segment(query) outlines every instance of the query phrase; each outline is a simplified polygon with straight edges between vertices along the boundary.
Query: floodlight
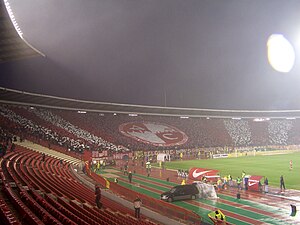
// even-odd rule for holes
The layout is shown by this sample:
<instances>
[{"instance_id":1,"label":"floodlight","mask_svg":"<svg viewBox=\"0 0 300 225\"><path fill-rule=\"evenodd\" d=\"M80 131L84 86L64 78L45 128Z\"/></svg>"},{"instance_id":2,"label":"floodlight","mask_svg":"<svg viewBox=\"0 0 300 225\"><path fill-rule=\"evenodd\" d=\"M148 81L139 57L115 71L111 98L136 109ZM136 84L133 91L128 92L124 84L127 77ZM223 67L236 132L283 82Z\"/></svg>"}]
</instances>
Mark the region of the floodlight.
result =
<instances>
[{"instance_id":1,"label":"floodlight","mask_svg":"<svg viewBox=\"0 0 300 225\"><path fill-rule=\"evenodd\" d=\"M273 69L279 72L287 73L290 72L294 65L295 61L295 52L293 47L291 43L281 34L273 34L268 38L267 45L268 60Z\"/></svg>"},{"instance_id":2,"label":"floodlight","mask_svg":"<svg viewBox=\"0 0 300 225\"><path fill-rule=\"evenodd\" d=\"M23 33L20 28L16 20L12 10L10 6L10 4L8 0L4 0L4 3L7 11L9 15L10 19L11 20L13 24L15 29L20 37L23 39Z\"/></svg>"}]
</instances>

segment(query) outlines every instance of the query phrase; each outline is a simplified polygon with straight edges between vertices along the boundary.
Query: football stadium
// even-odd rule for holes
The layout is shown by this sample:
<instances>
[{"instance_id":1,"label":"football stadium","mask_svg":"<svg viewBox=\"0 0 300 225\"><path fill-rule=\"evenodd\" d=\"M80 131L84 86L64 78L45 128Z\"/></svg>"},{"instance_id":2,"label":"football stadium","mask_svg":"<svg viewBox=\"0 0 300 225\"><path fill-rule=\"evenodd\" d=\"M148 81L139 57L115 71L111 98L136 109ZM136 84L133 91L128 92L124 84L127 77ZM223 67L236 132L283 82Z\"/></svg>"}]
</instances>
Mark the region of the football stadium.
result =
<instances>
[{"instance_id":1,"label":"football stadium","mask_svg":"<svg viewBox=\"0 0 300 225\"><path fill-rule=\"evenodd\" d=\"M0 0L0 167L0 225L42 225L63 224L97 225L142 224L146 225L221 224L300 224L300 216L296 209L300 207L300 111L298 82L297 47L296 40L300 3L293 1L284 4L280 1L253 2L229 1L156 0L92 1L18 1Z\"/></svg>"}]
</instances>

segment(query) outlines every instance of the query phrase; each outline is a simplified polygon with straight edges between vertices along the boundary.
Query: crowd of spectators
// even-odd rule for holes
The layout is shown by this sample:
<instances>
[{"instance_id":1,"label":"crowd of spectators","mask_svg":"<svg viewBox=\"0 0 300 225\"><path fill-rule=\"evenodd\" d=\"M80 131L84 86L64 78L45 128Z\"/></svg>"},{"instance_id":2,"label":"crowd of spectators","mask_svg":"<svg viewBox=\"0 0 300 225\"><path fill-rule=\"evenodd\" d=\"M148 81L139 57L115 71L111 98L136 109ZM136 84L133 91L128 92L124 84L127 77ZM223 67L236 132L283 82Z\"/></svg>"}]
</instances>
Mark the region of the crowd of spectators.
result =
<instances>
[{"instance_id":1,"label":"crowd of spectators","mask_svg":"<svg viewBox=\"0 0 300 225\"><path fill-rule=\"evenodd\" d=\"M70 151L83 152L84 148L88 148L88 146L84 145L81 140L75 140L69 137L60 135L60 134L48 128L39 125L28 119L16 114L15 112L9 109L3 105L0 105L0 115L15 124L17 125L9 128L12 128L12 133L20 133L33 136L38 139L40 139L45 140L49 142L49 144L53 144L65 147Z\"/></svg>"},{"instance_id":2,"label":"crowd of spectators","mask_svg":"<svg viewBox=\"0 0 300 225\"><path fill-rule=\"evenodd\" d=\"M269 144L268 125L268 121L263 121L257 122L252 120L248 122L251 132L252 145L259 146L265 146Z\"/></svg>"},{"instance_id":3,"label":"crowd of spectators","mask_svg":"<svg viewBox=\"0 0 300 225\"><path fill-rule=\"evenodd\" d=\"M14 106L0 105L0 119L3 118L12 122L11 124L3 122L0 127L6 126L9 127L11 133L28 134L37 138L45 140L52 144L62 146L72 151L82 152L84 149L99 150L109 150L113 152L133 150L177 150L186 149L184 150L199 148L234 147L273 145L300 144L300 139L298 136L300 129L300 123L295 120L277 119L261 122L255 122L251 119L244 119L236 120L232 119L208 118L193 118L183 119L178 117L141 115L133 117L125 114L107 114L91 113L81 114L75 111ZM180 145L168 146L155 146L151 144L139 141L122 134L119 129L121 125L129 122L136 122L140 123L147 122L159 124L165 124L176 128L185 133L188 138L186 142Z\"/></svg>"},{"instance_id":4,"label":"crowd of spectators","mask_svg":"<svg viewBox=\"0 0 300 225\"><path fill-rule=\"evenodd\" d=\"M287 145L288 143L289 136L289 132L292 128L292 121L290 120L270 120L269 123L268 128L269 138L270 144L275 145Z\"/></svg>"},{"instance_id":5,"label":"crowd of spectators","mask_svg":"<svg viewBox=\"0 0 300 225\"><path fill-rule=\"evenodd\" d=\"M224 124L227 130L233 141L235 146L248 146L252 144L251 139L251 133L249 125L247 120L239 120L229 119L225 119L224 122Z\"/></svg>"},{"instance_id":6,"label":"crowd of spectators","mask_svg":"<svg viewBox=\"0 0 300 225\"><path fill-rule=\"evenodd\" d=\"M81 138L91 144L91 146L95 146L100 149L104 149L112 151L118 151L123 150L125 149L120 146L118 146L108 141L107 141L100 137L83 129L78 126L74 125L68 121L57 115L52 113L51 111L44 109L39 109L33 108L35 109L32 109L36 116L37 116L47 121L56 126L66 130L70 133L73 134L79 138Z\"/></svg>"},{"instance_id":7,"label":"crowd of spectators","mask_svg":"<svg viewBox=\"0 0 300 225\"><path fill-rule=\"evenodd\" d=\"M117 115L115 116L112 114L99 115L99 113L94 113L80 114L76 112L72 111L65 111L59 110L61 111L55 111L55 113L74 124L98 136L102 137L106 140L113 143L118 146L123 146L126 148L136 150L147 150L150 146L140 142L134 140L123 135L119 131L119 125L125 122L131 122L135 121L136 117L131 117L125 116L129 120L124 120L125 115Z\"/></svg>"},{"instance_id":8,"label":"crowd of spectators","mask_svg":"<svg viewBox=\"0 0 300 225\"><path fill-rule=\"evenodd\" d=\"M251 146L274 145L283 145L289 141L291 133L289 124L296 121L284 120L273 120L261 122L253 122L253 119L246 119L236 120L232 119L204 118L193 118L183 119L178 117L158 116L152 116L140 115L135 117L131 117L125 114L106 114L92 113L82 114L72 111L59 111L58 113L68 121L72 121L72 123L84 128L92 133L96 133L100 136L110 141L118 146L125 146L132 150L155 150L178 149L209 148L223 146ZM170 125L177 128L185 133L188 138L187 142L181 145L176 146L156 146L139 141L122 134L119 129L120 125L129 122L152 122ZM295 144L300 144L300 139L292 138L299 141ZM294 132L296 137L296 132Z\"/></svg>"},{"instance_id":9,"label":"crowd of spectators","mask_svg":"<svg viewBox=\"0 0 300 225\"><path fill-rule=\"evenodd\" d=\"M191 118L187 119L183 119L178 117L156 116L149 116L141 115L133 117L123 114L113 115L112 113L103 115L104 114L94 113L80 114L73 111L55 111L55 114L59 114L59 115L72 123L104 138L104 139L114 143L114 144L124 146L130 149L137 150L154 150L177 149L190 149L200 147L213 147L225 145L231 145L232 141L224 126L222 119ZM129 122L137 122L141 123L146 122L151 122L169 125L178 129L186 134L188 138L185 143L177 146L157 146L138 141L122 134L119 129L120 125Z\"/></svg>"},{"instance_id":10,"label":"crowd of spectators","mask_svg":"<svg viewBox=\"0 0 300 225\"><path fill-rule=\"evenodd\" d=\"M295 145L300 144L300 120L293 120L292 124L292 128L289 130L289 134L288 143L290 145Z\"/></svg>"}]
</instances>

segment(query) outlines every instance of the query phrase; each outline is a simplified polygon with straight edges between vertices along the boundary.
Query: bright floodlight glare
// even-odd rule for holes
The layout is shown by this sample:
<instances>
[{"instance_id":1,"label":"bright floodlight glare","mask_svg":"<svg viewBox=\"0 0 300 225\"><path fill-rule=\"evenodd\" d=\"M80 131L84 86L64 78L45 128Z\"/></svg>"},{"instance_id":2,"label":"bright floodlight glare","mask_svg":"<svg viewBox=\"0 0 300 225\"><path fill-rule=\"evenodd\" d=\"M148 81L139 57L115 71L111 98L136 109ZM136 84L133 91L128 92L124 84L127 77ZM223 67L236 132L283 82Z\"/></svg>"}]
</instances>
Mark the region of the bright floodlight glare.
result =
<instances>
[{"instance_id":1,"label":"bright floodlight glare","mask_svg":"<svg viewBox=\"0 0 300 225\"><path fill-rule=\"evenodd\" d=\"M10 19L12 22L19 36L23 39L23 33L20 28L15 18L12 10L8 1L9 0L4 0L4 3L5 5L10 18Z\"/></svg>"},{"instance_id":2,"label":"bright floodlight glare","mask_svg":"<svg viewBox=\"0 0 300 225\"><path fill-rule=\"evenodd\" d=\"M273 69L279 72L281 72L285 73L290 72L294 65L295 61L295 52L293 47L291 44L283 35L279 34L274 34L269 37L267 44L268 58L268 60Z\"/></svg>"}]
</instances>

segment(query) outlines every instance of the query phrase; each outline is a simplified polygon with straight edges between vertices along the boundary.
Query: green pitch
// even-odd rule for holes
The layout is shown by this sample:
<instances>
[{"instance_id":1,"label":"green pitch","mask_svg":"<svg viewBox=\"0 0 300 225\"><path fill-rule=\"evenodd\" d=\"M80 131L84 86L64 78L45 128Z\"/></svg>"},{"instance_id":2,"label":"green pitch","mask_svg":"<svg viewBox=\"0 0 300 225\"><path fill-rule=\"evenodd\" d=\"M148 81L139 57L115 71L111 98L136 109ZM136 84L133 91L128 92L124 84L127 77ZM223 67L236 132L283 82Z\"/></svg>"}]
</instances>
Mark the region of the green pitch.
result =
<instances>
[{"instance_id":1,"label":"green pitch","mask_svg":"<svg viewBox=\"0 0 300 225\"><path fill-rule=\"evenodd\" d=\"M167 162L166 167L169 169L182 169L187 170L193 167L205 168L212 169L216 169L220 171L220 175L223 176L231 174L234 180L237 176L241 176L243 170L250 175L259 175L267 177L269 181L269 186L279 187L280 182L279 181L280 176L283 175L285 183L287 189L296 189L300 190L300 153L296 153L284 154L279 155L265 156L249 156L234 158L213 159L203 160L193 160L181 161ZM293 168L291 171L289 161L292 160L293 162Z\"/></svg>"}]
</instances>

